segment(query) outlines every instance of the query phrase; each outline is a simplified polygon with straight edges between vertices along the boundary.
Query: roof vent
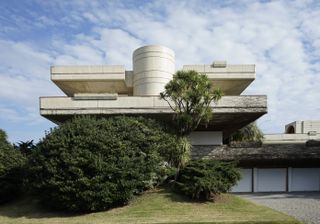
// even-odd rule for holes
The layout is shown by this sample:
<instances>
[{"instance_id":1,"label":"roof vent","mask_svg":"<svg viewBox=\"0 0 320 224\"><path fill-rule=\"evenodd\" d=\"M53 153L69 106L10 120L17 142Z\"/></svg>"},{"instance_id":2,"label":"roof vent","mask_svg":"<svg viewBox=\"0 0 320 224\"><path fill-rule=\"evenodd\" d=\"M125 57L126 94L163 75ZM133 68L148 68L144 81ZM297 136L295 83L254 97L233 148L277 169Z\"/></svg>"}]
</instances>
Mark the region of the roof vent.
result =
<instances>
[{"instance_id":1,"label":"roof vent","mask_svg":"<svg viewBox=\"0 0 320 224\"><path fill-rule=\"evenodd\" d=\"M211 67L220 68L225 68L227 66L227 62L225 61L213 61L213 64L212 62Z\"/></svg>"}]
</instances>

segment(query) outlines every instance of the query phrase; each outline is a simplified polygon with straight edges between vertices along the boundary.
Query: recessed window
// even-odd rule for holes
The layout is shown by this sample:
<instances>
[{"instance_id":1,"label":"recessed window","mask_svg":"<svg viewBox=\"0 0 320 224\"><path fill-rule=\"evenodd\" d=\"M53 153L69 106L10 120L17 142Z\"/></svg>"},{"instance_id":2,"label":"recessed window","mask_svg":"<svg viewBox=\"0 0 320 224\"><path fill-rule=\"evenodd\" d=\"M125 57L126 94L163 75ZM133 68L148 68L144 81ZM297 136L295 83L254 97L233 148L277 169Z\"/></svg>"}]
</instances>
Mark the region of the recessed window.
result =
<instances>
[{"instance_id":1,"label":"recessed window","mask_svg":"<svg viewBox=\"0 0 320 224\"><path fill-rule=\"evenodd\" d=\"M289 134L294 134L295 132L295 128L293 126L289 126L287 129L286 133Z\"/></svg>"}]
</instances>

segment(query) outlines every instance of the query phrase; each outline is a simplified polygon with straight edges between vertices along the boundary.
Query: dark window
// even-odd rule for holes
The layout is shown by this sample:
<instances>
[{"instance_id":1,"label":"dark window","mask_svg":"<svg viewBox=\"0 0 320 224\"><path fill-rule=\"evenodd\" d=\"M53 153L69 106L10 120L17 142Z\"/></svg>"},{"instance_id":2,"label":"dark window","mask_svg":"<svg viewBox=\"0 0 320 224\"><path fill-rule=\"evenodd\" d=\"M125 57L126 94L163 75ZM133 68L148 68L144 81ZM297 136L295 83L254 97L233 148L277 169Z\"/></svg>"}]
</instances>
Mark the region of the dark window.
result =
<instances>
[{"instance_id":1,"label":"dark window","mask_svg":"<svg viewBox=\"0 0 320 224\"><path fill-rule=\"evenodd\" d=\"M295 130L293 126L289 126L287 129L287 134L294 134L295 132Z\"/></svg>"}]
</instances>

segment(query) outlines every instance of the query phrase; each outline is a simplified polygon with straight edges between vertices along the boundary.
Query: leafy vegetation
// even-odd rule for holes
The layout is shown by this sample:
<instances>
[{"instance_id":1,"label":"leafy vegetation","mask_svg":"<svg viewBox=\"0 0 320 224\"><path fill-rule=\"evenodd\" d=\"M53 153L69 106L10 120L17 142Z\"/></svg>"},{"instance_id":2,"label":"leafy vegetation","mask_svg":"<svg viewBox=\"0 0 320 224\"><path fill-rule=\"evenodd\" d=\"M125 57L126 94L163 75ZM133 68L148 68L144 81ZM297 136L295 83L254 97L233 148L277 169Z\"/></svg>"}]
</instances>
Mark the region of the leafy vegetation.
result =
<instances>
[{"instance_id":1,"label":"leafy vegetation","mask_svg":"<svg viewBox=\"0 0 320 224\"><path fill-rule=\"evenodd\" d=\"M231 135L230 138L231 141L246 142L261 142L263 139L263 133L259 128L256 123L257 122L253 122L240 129Z\"/></svg>"},{"instance_id":2,"label":"leafy vegetation","mask_svg":"<svg viewBox=\"0 0 320 224\"><path fill-rule=\"evenodd\" d=\"M191 144L187 136L198 127L201 122L205 124L209 122L212 116L212 108L210 107L211 101L216 102L224 95L220 89L213 90L211 83L205 74L200 74L197 72L192 70L190 71L178 71L173 78L165 87L165 91L160 94L161 98L168 102L171 109L175 112L174 116L175 126L180 137L178 150L181 157L178 161L177 168L179 173L180 168L185 166L185 165L190 159Z\"/></svg>"},{"instance_id":3,"label":"leafy vegetation","mask_svg":"<svg viewBox=\"0 0 320 224\"><path fill-rule=\"evenodd\" d=\"M171 108L175 113L175 119L180 135L185 136L189 134L198 127L201 122L205 123L209 122L212 116L212 109L210 106L211 102L217 102L221 98L223 94L220 89L213 90L211 83L205 74L200 74L197 72L192 70L190 71L178 71L175 75L173 79L165 87L165 91L160 94L162 99L166 100Z\"/></svg>"},{"instance_id":4,"label":"leafy vegetation","mask_svg":"<svg viewBox=\"0 0 320 224\"><path fill-rule=\"evenodd\" d=\"M177 179L174 186L177 192L179 192L193 199L202 200L210 200L215 199L216 196L222 193L225 193L231 190L231 187L235 185L240 178L240 171L236 168L234 163L230 163L213 160L197 160L195 161L190 161L185 168L180 171Z\"/></svg>"},{"instance_id":5,"label":"leafy vegetation","mask_svg":"<svg viewBox=\"0 0 320 224\"><path fill-rule=\"evenodd\" d=\"M0 203L7 202L16 198L21 195L22 189L23 180L24 172L24 167L26 160L24 156L17 150L14 149L12 145L8 142L6 132L0 129Z\"/></svg>"},{"instance_id":6,"label":"leafy vegetation","mask_svg":"<svg viewBox=\"0 0 320 224\"><path fill-rule=\"evenodd\" d=\"M27 156L31 155L33 150L35 150L36 146L33 142L33 140L29 141L21 141L16 144L14 144L14 148L20 151L23 155Z\"/></svg>"},{"instance_id":7,"label":"leafy vegetation","mask_svg":"<svg viewBox=\"0 0 320 224\"><path fill-rule=\"evenodd\" d=\"M162 182L172 171L177 155L176 136L165 132L163 127L153 120L120 116L107 119L96 119L92 117L78 117L54 129L39 143L30 163L30 179L37 194L43 203L55 209L61 209L69 211L96 211L126 204L134 195Z\"/></svg>"}]
</instances>

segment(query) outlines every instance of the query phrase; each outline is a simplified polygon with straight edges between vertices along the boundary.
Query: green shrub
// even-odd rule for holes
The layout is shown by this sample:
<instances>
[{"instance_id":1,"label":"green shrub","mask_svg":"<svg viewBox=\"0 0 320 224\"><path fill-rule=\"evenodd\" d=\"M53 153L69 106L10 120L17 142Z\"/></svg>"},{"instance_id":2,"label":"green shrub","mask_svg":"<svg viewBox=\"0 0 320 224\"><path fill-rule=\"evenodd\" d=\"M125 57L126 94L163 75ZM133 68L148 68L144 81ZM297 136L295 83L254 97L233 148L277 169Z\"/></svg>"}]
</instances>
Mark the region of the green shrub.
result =
<instances>
[{"instance_id":1,"label":"green shrub","mask_svg":"<svg viewBox=\"0 0 320 224\"><path fill-rule=\"evenodd\" d=\"M253 122L249 124L233 133L230 137L230 141L241 142L262 142L264 135L257 125L256 122Z\"/></svg>"},{"instance_id":2,"label":"green shrub","mask_svg":"<svg viewBox=\"0 0 320 224\"><path fill-rule=\"evenodd\" d=\"M26 160L24 156L17 150L15 150L11 144L7 141L7 137L5 132L0 129L0 203L7 202L16 198L21 195L23 181L24 171L23 167L24 167Z\"/></svg>"},{"instance_id":3,"label":"green shrub","mask_svg":"<svg viewBox=\"0 0 320 224\"><path fill-rule=\"evenodd\" d=\"M33 142L33 140L29 141L21 141L16 144L14 144L14 148L20 151L23 155L27 157L32 154L32 151L35 150L36 146Z\"/></svg>"},{"instance_id":4,"label":"green shrub","mask_svg":"<svg viewBox=\"0 0 320 224\"><path fill-rule=\"evenodd\" d=\"M189 162L185 168L180 171L175 184L174 188L177 192L185 195L193 199L202 200L209 200L214 199L215 196L221 193L225 193L231 190L231 187L235 185L240 178L240 171L236 168L234 163L217 161L215 160L195 160Z\"/></svg>"},{"instance_id":5,"label":"green shrub","mask_svg":"<svg viewBox=\"0 0 320 224\"><path fill-rule=\"evenodd\" d=\"M75 212L104 210L112 207L126 204L132 196L163 181L170 170L170 152L176 150L176 137L165 132L163 127L154 120L148 119L119 116L107 119L97 119L90 117L78 117L52 130L38 145L30 161L30 177L33 187L43 203L55 209L61 209Z\"/></svg>"}]
</instances>

